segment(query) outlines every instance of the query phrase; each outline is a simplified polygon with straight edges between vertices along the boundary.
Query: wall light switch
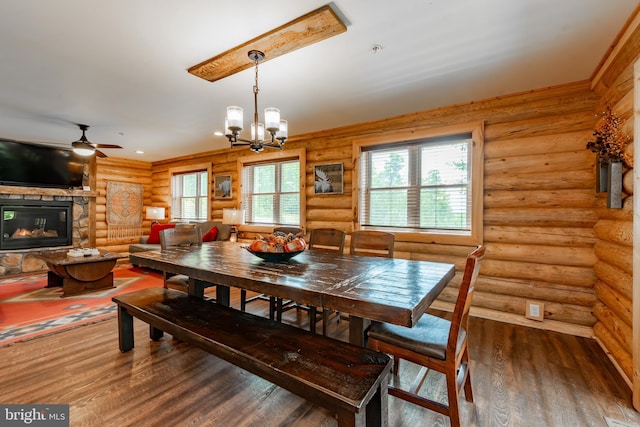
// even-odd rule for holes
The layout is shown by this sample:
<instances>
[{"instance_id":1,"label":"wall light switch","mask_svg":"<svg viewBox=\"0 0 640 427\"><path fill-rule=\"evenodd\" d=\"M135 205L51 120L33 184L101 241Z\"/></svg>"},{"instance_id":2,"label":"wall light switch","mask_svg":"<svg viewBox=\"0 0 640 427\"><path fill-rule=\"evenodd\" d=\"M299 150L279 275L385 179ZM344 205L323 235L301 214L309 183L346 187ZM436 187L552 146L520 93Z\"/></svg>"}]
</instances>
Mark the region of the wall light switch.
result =
<instances>
[{"instance_id":1,"label":"wall light switch","mask_svg":"<svg viewBox=\"0 0 640 427\"><path fill-rule=\"evenodd\" d=\"M525 317L533 320L542 321L544 318L544 305L542 302L532 301L526 301L526 312Z\"/></svg>"}]
</instances>

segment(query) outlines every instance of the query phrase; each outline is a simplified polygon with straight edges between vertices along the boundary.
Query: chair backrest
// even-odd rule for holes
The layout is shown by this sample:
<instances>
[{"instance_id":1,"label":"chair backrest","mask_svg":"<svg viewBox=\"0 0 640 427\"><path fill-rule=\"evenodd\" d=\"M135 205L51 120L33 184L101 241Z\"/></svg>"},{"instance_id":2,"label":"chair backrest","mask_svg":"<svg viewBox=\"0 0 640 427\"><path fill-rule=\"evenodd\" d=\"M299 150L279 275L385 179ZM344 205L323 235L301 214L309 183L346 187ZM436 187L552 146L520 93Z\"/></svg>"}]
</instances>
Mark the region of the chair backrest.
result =
<instances>
[{"instance_id":1,"label":"chair backrest","mask_svg":"<svg viewBox=\"0 0 640 427\"><path fill-rule=\"evenodd\" d=\"M311 230L311 234L309 242L309 249L328 252L336 252L343 253L346 233L341 230L330 228L320 228L318 229Z\"/></svg>"},{"instance_id":2,"label":"chair backrest","mask_svg":"<svg viewBox=\"0 0 640 427\"><path fill-rule=\"evenodd\" d=\"M164 229L160 231L160 241L162 250L172 247L179 246L202 246L202 232L200 227L193 226L191 227L180 227Z\"/></svg>"},{"instance_id":3,"label":"chair backrest","mask_svg":"<svg viewBox=\"0 0 640 427\"><path fill-rule=\"evenodd\" d=\"M279 231L287 234L292 233L290 234L296 235L300 234L300 235L304 236L304 229L296 227L274 227L273 232Z\"/></svg>"},{"instance_id":4,"label":"chair backrest","mask_svg":"<svg viewBox=\"0 0 640 427\"><path fill-rule=\"evenodd\" d=\"M460 328L466 329L468 337L468 317L475 286L480 269L481 261L485 253L485 247L480 245L467 255L465 267L452 317L447 347L447 354L456 355L456 350Z\"/></svg>"},{"instance_id":5,"label":"chair backrest","mask_svg":"<svg viewBox=\"0 0 640 427\"><path fill-rule=\"evenodd\" d=\"M355 231L351 234L350 249L350 253L356 255L364 255L393 258L394 244L395 238L394 234L390 233L375 231L364 230L362 231Z\"/></svg>"}]
</instances>

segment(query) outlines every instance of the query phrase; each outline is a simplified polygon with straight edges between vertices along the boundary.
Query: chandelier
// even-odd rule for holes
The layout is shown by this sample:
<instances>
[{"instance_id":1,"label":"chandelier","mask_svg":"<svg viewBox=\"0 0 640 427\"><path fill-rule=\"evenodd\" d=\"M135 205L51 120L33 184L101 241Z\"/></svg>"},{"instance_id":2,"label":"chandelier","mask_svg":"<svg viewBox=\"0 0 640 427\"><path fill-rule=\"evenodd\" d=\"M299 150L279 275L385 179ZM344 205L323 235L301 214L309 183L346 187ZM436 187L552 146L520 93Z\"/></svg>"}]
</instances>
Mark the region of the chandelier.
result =
<instances>
[{"instance_id":1,"label":"chandelier","mask_svg":"<svg viewBox=\"0 0 640 427\"><path fill-rule=\"evenodd\" d=\"M251 125L251 140L239 138L239 134L243 129L243 108L236 106L228 106L225 121L225 135L231 143L231 147L243 145L249 145L250 150L257 152L261 152L266 147L282 149L288 136L288 124L286 120L280 120L280 110L276 108L264 108L264 115L265 123L259 123L258 110L258 64L263 61L265 56L263 52L256 50L250 50L247 55L255 64L255 84L253 88L254 100L254 113L253 122ZM265 139L265 130L270 133L270 138Z\"/></svg>"}]
</instances>

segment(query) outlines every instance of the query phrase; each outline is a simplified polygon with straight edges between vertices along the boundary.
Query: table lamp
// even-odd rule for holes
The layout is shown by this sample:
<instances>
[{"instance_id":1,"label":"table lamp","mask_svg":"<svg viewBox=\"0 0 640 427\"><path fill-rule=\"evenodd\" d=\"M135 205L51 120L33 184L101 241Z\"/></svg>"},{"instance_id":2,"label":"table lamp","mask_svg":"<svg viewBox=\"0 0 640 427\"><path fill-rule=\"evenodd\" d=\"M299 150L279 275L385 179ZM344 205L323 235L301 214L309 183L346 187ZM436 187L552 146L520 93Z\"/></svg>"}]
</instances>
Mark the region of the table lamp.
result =
<instances>
[{"instance_id":1,"label":"table lamp","mask_svg":"<svg viewBox=\"0 0 640 427\"><path fill-rule=\"evenodd\" d=\"M151 225L157 224L160 222L157 220L164 220L165 216L165 208L163 207L147 207L146 212L146 219L149 219L153 220L152 224Z\"/></svg>"},{"instance_id":2,"label":"table lamp","mask_svg":"<svg viewBox=\"0 0 640 427\"><path fill-rule=\"evenodd\" d=\"M237 241L237 226L245 224L245 211L242 209L223 209L223 216L222 223L225 224L230 225L231 227L230 241L235 242Z\"/></svg>"}]
</instances>

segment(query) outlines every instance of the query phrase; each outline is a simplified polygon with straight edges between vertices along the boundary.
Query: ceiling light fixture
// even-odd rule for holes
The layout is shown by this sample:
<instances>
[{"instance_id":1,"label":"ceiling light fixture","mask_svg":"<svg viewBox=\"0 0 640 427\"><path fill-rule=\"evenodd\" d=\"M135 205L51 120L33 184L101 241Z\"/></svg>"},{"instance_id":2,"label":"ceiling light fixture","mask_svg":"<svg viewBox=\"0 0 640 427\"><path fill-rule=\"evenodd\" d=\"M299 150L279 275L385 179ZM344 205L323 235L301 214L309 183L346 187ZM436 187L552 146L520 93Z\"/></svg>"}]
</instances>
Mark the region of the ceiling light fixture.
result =
<instances>
[{"instance_id":1,"label":"ceiling light fixture","mask_svg":"<svg viewBox=\"0 0 640 427\"><path fill-rule=\"evenodd\" d=\"M82 131L82 135L79 140L72 142L71 147L72 145L73 152L81 156L90 156L95 154L99 157L108 157L101 151L97 149L99 148L120 149L124 148L119 145L111 144L97 144L89 142L86 137L85 133L90 126L82 124L76 124Z\"/></svg>"},{"instance_id":2,"label":"ceiling light fixture","mask_svg":"<svg viewBox=\"0 0 640 427\"><path fill-rule=\"evenodd\" d=\"M268 107L264 109L265 123L259 123L258 110L258 66L259 62L263 61L265 56L263 52L256 50L250 50L247 55L255 64L255 84L253 88L254 98L254 119L251 125L251 140L244 139L237 137L243 128L243 108L236 106L228 106L225 121L225 135L229 140L232 147L242 145L249 145L250 150L257 152L261 152L266 147L282 149L288 136L288 124L286 120L280 120L280 109ZM265 129L271 134L270 139L264 139L265 135Z\"/></svg>"},{"instance_id":3,"label":"ceiling light fixture","mask_svg":"<svg viewBox=\"0 0 640 427\"><path fill-rule=\"evenodd\" d=\"M79 127L82 131L82 135L79 140L73 142L72 145L73 152L79 155L84 156L89 156L95 153L96 149L87 139L84 132L88 129L88 125L78 124Z\"/></svg>"}]
</instances>

